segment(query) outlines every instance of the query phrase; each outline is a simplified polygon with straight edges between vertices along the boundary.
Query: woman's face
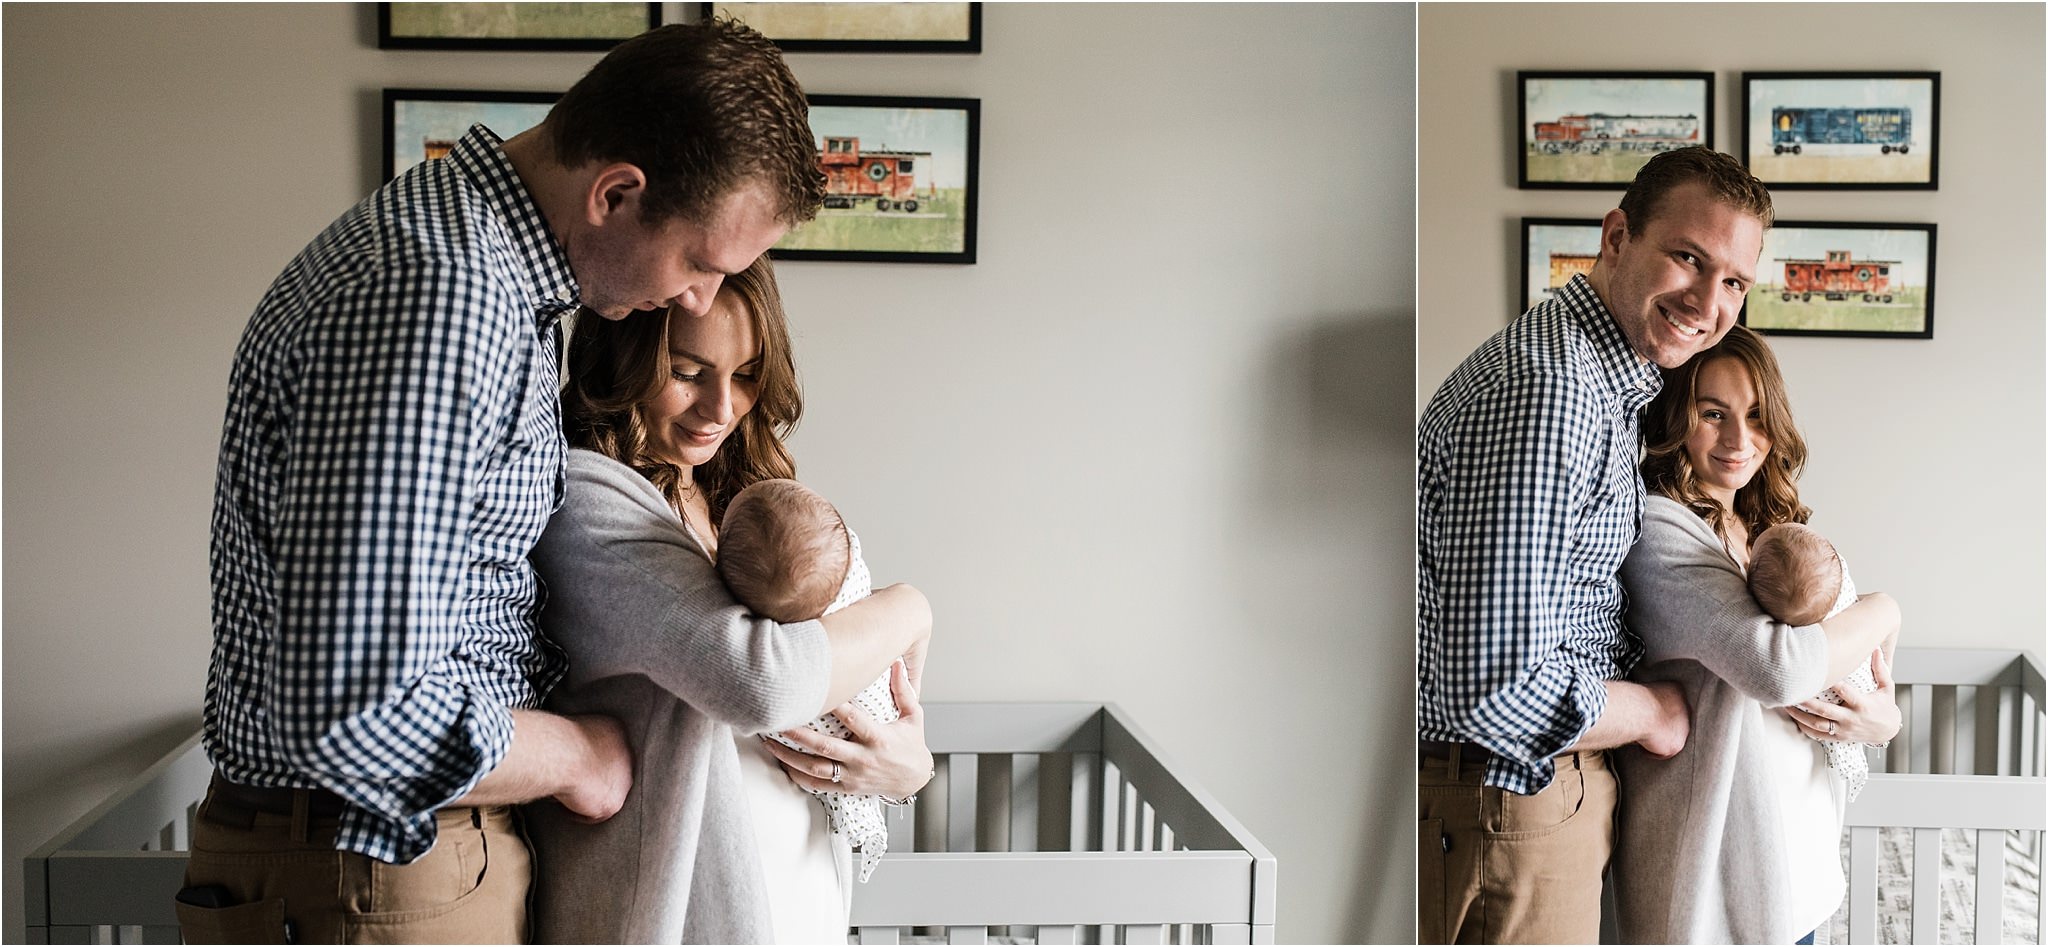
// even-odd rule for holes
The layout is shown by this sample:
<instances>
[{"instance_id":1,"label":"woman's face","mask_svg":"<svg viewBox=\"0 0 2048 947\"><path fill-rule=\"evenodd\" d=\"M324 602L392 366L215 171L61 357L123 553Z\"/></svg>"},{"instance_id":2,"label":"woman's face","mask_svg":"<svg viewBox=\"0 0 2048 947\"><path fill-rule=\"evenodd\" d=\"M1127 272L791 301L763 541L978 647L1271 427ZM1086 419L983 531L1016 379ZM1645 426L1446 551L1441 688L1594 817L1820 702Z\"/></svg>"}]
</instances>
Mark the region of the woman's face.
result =
<instances>
[{"instance_id":1,"label":"woman's face","mask_svg":"<svg viewBox=\"0 0 2048 947\"><path fill-rule=\"evenodd\" d=\"M1754 380L1742 360L1725 357L1715 359L1700 368L1695 378L1697 419L1685 443L1685 449L1701 488L1731 509L1735 494L1751 480L1771 451L1771 438L1762 426L1762 407Z\"/></svg>"},{"instance_id":2,"label":"woman's face","mask_svg":"<svg viewBox=\"0 0 2048 947\"><path fill-rule=\"evenodd\" d=\"M740 420L753 408L759 393L760 346L744 303L735 292L719 291L707 315L694 316L679 306L670 308L668 332L671 375L661 392L644 406L651 454L662 461L693 468L710 460Z\"/></svg>"}]
</instances>

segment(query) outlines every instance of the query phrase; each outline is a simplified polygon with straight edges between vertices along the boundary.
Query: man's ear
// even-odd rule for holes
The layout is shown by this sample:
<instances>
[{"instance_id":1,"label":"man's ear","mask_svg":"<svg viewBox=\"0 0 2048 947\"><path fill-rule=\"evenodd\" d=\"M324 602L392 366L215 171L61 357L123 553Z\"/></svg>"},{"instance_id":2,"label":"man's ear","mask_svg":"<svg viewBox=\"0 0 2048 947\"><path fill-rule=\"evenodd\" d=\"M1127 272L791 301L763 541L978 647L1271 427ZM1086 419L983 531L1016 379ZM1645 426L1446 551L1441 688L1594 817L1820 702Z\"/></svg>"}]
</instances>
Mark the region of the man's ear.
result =
<instances>
[{"instance_id":1,"label":"man's ear","mask_svg":"<svg viewBox=\"0 0 2048 947\"><path fill-rule=\"evenodd\" d=\"M646 180L644 172L634 164L619 162L600 167L591 179L586 195L586 218L590 225L600 227L624 213L632 215L632 219L638 219L641 201L645 194Z\"/></svg>"},{"instance_id":2,"label":"man's ear","mask_svg":"<svg viewBox=\"0 0 2048 947\"><path fill-rule=\"evenodd\" d=\"M1612 263L1617 259L1623 242L1626 238L1627 221L1625 213L1618 207L1607 212L1603 219L1600 243L1600 255Z\"/></svg>"}]
</instances>

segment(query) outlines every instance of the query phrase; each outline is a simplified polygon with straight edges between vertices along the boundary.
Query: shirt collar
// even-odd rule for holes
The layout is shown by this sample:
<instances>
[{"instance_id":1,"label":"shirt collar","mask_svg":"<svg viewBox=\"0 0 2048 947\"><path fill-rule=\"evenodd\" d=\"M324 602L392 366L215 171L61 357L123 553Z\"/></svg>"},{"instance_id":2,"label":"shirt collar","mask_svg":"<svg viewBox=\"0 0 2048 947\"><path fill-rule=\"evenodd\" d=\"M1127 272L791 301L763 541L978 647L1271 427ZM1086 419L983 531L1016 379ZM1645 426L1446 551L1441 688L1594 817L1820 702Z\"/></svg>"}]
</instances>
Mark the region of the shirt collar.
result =
<instances>
[{"instance_id":1,"label":"shirt collar","mask_svg":"<svg viewBox=\"0 0 2048 947\"><path fill-rule=\"evenodd\" d=\"M474 123L445 159L452 162L493 205L509 231L526 266L535 303L537 324L544 325L575 309L580 302L580 291L562 248L502 149L502 140L486 126Z\"/></svg>"},{"instance_id":2,"label":"shirt collar","mask_svg":"<svg viewBox=\"0 0 2048 947\"><path fill-rule=\"evenodd\" d=\"M1662 374L1658 367L1637 355L1615 318L1593 290L1585 274L1575 275L1560 291L1558 297L1591 344L1607 387L1632 409L1646 405L1662 388Z\"/></svg>"}]
</instances>

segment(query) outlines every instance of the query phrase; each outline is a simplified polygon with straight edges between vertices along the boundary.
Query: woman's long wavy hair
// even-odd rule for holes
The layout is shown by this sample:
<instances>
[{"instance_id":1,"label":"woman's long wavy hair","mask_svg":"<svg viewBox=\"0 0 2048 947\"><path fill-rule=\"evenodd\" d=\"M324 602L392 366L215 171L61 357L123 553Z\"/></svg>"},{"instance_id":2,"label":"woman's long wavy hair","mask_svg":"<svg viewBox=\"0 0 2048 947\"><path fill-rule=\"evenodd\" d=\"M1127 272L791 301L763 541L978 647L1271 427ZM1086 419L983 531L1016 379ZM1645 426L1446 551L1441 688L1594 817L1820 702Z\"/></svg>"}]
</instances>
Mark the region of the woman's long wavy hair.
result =
<instances>
[{"instance_id":1,"label":"woman's long wavy hair","mask_svg":"<svg viewBox=\"0 0 2048 947\"><path fill-rule=\"evenodd\" d=\"M1684 444L1700 420L1697 404L1697 376L1706 365L1721 358L1734 358L1746 368L1759 395L1761 423L1772 442L1768 453L1749 483L1736 492L1733 513L1752 541L1768 527L1787 522L1806 523L1812 511L1799 501L1797 486L1808 449L1793 420L1780 369L1772 352L1759 335L1738 324L1718 343L1675 369L1665 370L1662 390L1646 409L1643 426L1647 453L1640 467L1647 489L1681 502L1712 525L1718 535L1726 535L1728 511L1701 488Z\"/></svg>"},{"instance_id":2,"label":"woman's long wavy hair","mask_svg":"<svg viewBox=\"0 0 2048 947\"><path fill-rule=\"evenodd\" d=\"M764 479L794 479L795 464L783 441L796 426L802 412L802 395L795 371L785 313L770 262L765 255L742 272L725 278L718 295L735 297L747 313L760 348L757 398L710 460L690 472L649 454L646 407L670 382L669 313L635 313L615 322L586 311L578 315L568 353L568 376L562 395L562 424L569 445L602 453L632 468L651 482L677 511L692 480L708 499L712 523L719 523L729 502L742 488Z\"/></svg>"}]
</instances>

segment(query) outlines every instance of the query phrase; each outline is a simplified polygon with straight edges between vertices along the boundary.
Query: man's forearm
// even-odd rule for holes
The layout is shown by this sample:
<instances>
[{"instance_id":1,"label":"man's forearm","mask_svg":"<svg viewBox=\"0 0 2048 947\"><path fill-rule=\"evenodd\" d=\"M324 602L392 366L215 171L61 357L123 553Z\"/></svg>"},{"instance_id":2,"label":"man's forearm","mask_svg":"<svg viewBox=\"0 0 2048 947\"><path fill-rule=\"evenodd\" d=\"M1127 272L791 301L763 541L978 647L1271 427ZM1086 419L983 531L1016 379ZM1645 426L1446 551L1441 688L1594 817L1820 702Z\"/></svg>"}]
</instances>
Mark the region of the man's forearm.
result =
<instances>
[{"instance_id":1,"label":"man's forearm","mask_svg":"<svg viewBox=\"0 0 2048 947\"><path fill-rule=\"evenodd\" d=\"M1675 682L1654 682L1647 684L1616 680L1605 681L1608 701L1601 715L1569 750L1599 750L1640 743L1652 756L1667 757L1676 754L1684 745L1689 734L1689 714L1682 691Z\"/></svg>"},{"instance_id":2,"label":"man's forearm","mask_svg":"<svg viewBox=\"0 0 2048 947\"><path fill-rule=\"evenodd\" d=\"M821 619L832 648L830 684L821 715L855 697L893 662L930 634L932 619L928 602L921 593L909 585L897 584L875 591L871 596Z\"/></svg>"},{"instance_id":3,"label":"man's forearm","mask_svg":"<svg viewBox=\"0 0 2048 947\"><path fill-rule=\"evenodd\" d=\"M631 783L631 756L621 726L609 717L595 716L566 717L538 710L512 710L514 731L512 743L499 763L453 805L481 806L524 803L547 798L557 799L574 814L590 821L602 821L617 812Z\"/></svg>"}]
</instances>

